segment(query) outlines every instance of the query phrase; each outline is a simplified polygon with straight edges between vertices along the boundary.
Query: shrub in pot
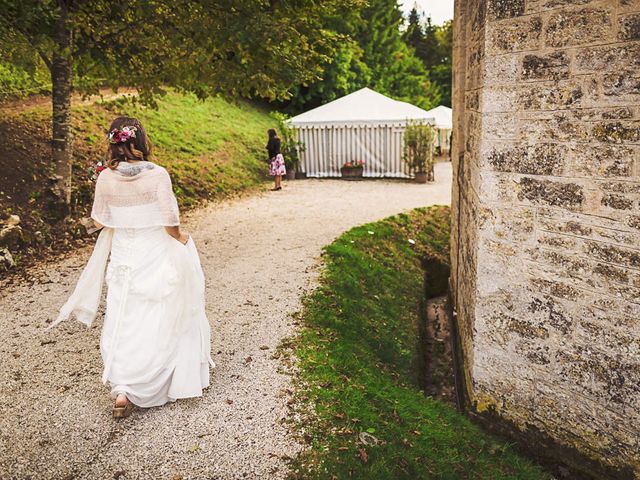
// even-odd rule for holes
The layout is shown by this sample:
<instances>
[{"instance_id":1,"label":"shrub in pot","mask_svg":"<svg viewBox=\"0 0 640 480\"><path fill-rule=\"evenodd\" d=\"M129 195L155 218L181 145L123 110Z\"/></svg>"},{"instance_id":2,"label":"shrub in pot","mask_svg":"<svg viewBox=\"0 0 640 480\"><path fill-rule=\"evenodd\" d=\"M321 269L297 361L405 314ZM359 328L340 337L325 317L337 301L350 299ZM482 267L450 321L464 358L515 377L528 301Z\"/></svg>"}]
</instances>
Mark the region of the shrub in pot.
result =
<instances>
[{"instance_id":1,"label":"shrub in pot","mask_svg":"<svg viewBox=\"0 0 640 480\"><path fill-rule=\"evenodd\" d=\"M431 125L418 122L408 122L404 131L403 150L403 159L414 174L416 183L425 183L429 180L434 181L433 162L433 152L435 136L435 131Z\"/></svg>"}]
</instances>

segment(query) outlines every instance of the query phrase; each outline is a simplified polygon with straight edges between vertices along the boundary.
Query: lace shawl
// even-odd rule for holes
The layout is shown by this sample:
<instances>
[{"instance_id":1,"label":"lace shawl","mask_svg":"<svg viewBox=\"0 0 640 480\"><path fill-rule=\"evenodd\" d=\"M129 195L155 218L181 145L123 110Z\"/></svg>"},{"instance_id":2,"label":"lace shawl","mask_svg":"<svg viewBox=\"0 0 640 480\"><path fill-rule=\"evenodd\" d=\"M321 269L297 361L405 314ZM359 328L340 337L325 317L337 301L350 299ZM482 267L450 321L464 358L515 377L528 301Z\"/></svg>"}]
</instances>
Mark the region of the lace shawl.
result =
<instances>
[{"instance_id":1,"label":"lace shawl","mask_svg":"<svg viewBox=\"0 0 640 480\"><path fill-rule=\"evenodd\" d=\"M97 222L107 227L114 228L144 228L156 226L179 226L179 212L177 202L173 192L170 177L164 168L149 162L142 162L133 164L120 164L116 170L106 169L100 173L96 184L95 195L91 216Z\"/></svg>"},{"instance_id":2,"label":"lace shawl","mask_svg":"<svg viewBox=\"0 0 640 480\"><path fill-rule=\"evenodd\" d=\"M84 324L91 325L96 316L100 301L106 267L110 252L114 228L143 228L157 226L179 226L179 212L176 199L173 193L170 177L165 169L150 162L131 164L121 164L116 171L108 169L101 172L98 177L91 217L105 227L99 235L92 255L81 275L74 291L61 309L57 318L48 328L52 328L73 315Z\"/></svg>"}]
</instances>

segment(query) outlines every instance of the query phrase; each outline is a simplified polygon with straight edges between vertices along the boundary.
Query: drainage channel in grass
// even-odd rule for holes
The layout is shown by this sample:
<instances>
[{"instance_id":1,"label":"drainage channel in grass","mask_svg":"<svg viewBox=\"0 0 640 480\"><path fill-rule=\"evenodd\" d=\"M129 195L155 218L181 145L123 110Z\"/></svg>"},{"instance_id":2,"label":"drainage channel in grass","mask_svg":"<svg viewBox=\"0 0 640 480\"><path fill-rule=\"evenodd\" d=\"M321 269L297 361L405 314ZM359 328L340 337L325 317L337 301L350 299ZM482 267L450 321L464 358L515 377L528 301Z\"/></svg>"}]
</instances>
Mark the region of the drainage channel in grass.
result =
<instances>
[{"instance_id":1,"label":"drainage channel in grass","mask_svg":"<svg viewBox=\"0 0 640 480\"><path fill-rule=\"evenodd\" d=\"M485 432L456 411L453 406L426 396L421 388L420 367L422 351L419 345L420 306L424 290L421 260L426 254L448 260L450 211L446 206L413 211L350 230L325 249L324 268L319 287L306 297L301 315L302 331L284 350L295 356L297 401L294 415L296 427L308 443L308 448L294 463L292 477L296 479L487 479L549 479L541 468L515 453L507 443Z\"/></svg>"}]
</instances>

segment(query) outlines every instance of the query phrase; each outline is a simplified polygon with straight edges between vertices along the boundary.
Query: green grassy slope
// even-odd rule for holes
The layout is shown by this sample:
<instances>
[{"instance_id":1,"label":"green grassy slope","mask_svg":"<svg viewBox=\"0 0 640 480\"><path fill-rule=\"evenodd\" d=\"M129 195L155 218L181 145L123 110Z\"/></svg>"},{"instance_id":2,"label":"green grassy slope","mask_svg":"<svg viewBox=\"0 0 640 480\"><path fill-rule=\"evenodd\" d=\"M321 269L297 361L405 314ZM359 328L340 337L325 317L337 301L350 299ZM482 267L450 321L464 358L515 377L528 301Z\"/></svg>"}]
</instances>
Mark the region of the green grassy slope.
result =
<instances>
[{"instance_id":1,"label":"green grassy slope","mask_svg":"<svg viewBox=\"0 0 640 480\"><path fill-rule=\"evenodd\" d=\"M325 249L326 266L319 288L306 298L302 315L304 326L300 335L292 342L292 350L298 358L298 397L301 402L302 419L299 426L310 440L310 447L296 463L294 478L392 480L405 479L498 480L502 479L535 480L549 478L542 470L516 454L506 443L486 433L448 405L425 396L418 388L418 324L423 275L419 260L426 251L448 259L449 209L444 206L416 211L352 229ZM374 435L374 439L361 436L362 431Z\"/></svg>"},{"instance_id":2,"label":"green grassy slope","mask_svg":"<svg viewBox=\"0 0 640 480\"><path fill-rule=\"evenodd\" d=\"M93 195L94 183L90 178L89 167L105 158L107 146L105 135L111 121L118 115L136 116L144 124L154 145L153 161L166 167L171 174L179 203L184 208L194 206L206 200L214 200L259 187L266 182L266 130L274 125L264 108L245 102L232 103L217 97L202 102L193 96L170 92L158 100L158 109L145 107L120 98L99 102L77 102L73 108L74 156L73 173L72 216L63 223L50 218L46 209L49 180L53 173L50 163L51 110L48 99L28 99L23 106L0 107L0 135L4 138L0 145L0 223L12 214L20 215L24 238L9 247L11 252L21 265L32 263L43 255L67 250L84 242L87 238L77 220L89 213Z\"/></svg>"},{"instance_id":3,"label":"green grassy slope","mask_svg":"<svg viewBox=\"0 0 640 480\"><path fill-rule=\"evenodd\" d=\"M193 96L170 93L159 101L156 109L135 105L122 101L105 102L97 109L92 106L79 107L78 113L88 121L84 124L78 122L77 127L88 143L103 144L103 134L100 127L109 123L115 116L125 114L141 120L154 144L154 161L166 167L172 175L177 196L181 205L192 205L206 199L215 199L259 185L265 180L266 165L265 158L266 131L273 123L266 111L246 103L231 103L219 98L209 99L203 102Z\"/></svg>"}]
</instances>

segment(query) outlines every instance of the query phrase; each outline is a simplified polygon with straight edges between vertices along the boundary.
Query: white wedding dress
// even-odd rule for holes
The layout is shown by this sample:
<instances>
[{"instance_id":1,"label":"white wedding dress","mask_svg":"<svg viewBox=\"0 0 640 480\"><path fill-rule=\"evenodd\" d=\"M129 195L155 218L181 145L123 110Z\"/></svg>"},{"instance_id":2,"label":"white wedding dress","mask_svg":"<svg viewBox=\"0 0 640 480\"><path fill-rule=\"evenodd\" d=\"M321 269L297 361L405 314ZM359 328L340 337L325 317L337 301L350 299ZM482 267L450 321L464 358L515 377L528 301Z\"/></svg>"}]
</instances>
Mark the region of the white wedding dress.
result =
<instances>
[{"instance_id":1,"label":"white wedding dress","mask_svg":"<svg viewBox=\"0 0 640 480\"><path fill-rule=\"evenodd\" d=\"M116 171L104 170L98 178L92 218L107 227L101 233L92 257L84 271L72 296L62 309L56 324L73 313L81 321L90 324L95 317L104 276L107 286L107 306L99 348L104 362L103 382L111 385L112 397L124 392L134 404L143 407L158 406L177 399L200 396L209 383L209 365L213 366L210 355L210 327L205 313L204 298L204 277L195 245L192 238L184 245L167 234L165 227L179 224L177 207L168 175L163 168L149 162L142 166L135 164L121 164Z\"/></svg>"}]
</instances>

